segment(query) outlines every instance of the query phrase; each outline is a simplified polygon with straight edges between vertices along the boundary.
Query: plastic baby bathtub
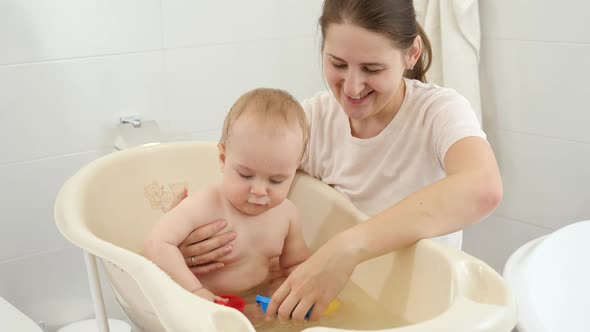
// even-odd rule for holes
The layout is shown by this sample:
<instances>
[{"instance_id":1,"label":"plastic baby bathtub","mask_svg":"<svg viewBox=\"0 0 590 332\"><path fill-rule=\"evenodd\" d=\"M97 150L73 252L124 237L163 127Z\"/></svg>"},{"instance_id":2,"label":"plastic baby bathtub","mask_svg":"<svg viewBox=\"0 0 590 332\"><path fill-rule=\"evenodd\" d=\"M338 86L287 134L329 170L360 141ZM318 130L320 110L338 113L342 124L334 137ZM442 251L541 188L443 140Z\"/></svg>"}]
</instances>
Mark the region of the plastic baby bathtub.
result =
<instances>
[{"instance_id":1,"label":"plastic baby bathtub","mask_svg":"<svg viewBox=\"0 0 590 332\"><path fill-rule=\"evenodd\" d=\"M100 258L110 284L119 303L131 322L141 331L169 331L173 332L194 331L255 331L251 322L237 310L206 301L184 290L155 265L140 254L144 236L185 185L190 191L218 179L220 175L215 142L191 142L141 147L113 153L96 160L81 169L64 184L59 193L55 205L55 217L58 228L67 239L87 252ZM516 305L502 278L492 269L480 261L464 253L429 240L423 240L410 247L363 263L356 268L350 283L362 291L384 314L400 318L405 324L381 327L383 331L399 332L464 331L486 331L509 332L517 322ZM302 173L298 173L288 196L300 209L305 238L310 248L316 249L332 235L365 219L342 195L327 185ZM323 327L321 318L318 324L304 330L310 332L363 330L365 326L361 314L356 323L338 328ZM355 302L358 298L341 299L342 306Z\"/></svg>"}]
</instances>

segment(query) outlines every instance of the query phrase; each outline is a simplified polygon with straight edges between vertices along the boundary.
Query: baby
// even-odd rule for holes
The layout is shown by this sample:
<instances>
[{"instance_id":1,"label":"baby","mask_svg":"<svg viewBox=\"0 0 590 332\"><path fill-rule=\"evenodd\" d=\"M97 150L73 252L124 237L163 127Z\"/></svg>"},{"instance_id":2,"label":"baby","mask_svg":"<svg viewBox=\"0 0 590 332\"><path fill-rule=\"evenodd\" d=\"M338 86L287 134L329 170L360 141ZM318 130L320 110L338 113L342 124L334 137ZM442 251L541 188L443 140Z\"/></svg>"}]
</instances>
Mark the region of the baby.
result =
<instances>
[{"instance_id":1,"label":"baby","mask_svg":"<svg viewBox=\"0 0 590 332\"><path fill-rule=\"evenodd\" d=\"M144 254L183 287L193 293L211 301L223 301L218 294L239 294L264 282L269 275L271 259L278 257L281 269L289 271L309 257L309 251L303 238L296 207L286 197L306 147L309 129L304 111L298 102L286 92L273 89L256 89L241 96L233 105L225 120L221 139L218 145L219 159L223 180L187 197L163 216L150 232L144 244ZM188 268L178 246L194 229L218 219L224 219L228 222L225 231L233 230L238 236L231 244L234 250L222 259L224 269L210 273L198 279Z\"/></svg>"}]
</instances>

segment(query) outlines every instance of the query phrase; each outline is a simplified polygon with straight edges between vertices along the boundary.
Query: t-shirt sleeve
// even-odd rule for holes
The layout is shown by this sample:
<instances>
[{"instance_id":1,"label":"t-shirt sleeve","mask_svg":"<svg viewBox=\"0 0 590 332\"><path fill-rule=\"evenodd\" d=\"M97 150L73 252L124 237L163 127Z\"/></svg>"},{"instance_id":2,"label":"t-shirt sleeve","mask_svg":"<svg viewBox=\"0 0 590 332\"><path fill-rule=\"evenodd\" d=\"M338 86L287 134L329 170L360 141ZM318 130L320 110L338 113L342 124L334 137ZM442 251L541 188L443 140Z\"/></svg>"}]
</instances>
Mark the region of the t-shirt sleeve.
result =
<instances>
[{"instance_id":1,"label":"t-shirt sleeve","mask_svg":"<svg viewBox=\"0 0 590 332\"><path fill-rule=\"evenodd\" d=\"M313 130L312 126L314 125L312 121L313 100L317 98L315 97L309 99L305 99L301 104L305 112L307 119L309 127L309 137L305 151L299 168L312 176L317 178L319 174L314 174L312 164L312 158L310 158L312 154L311 148L313 139L315 138L313 134Z\"/></svg>"},{"instance_id":2,"label":"t-shirt sleeve","mask_svg":"<svg viewBox=\"0 0 590 332\"><path fill-rule=\"evenodd\" d=\"M467 99L457 93L445 93L436 98L431 105L432 117L433 148L442 167L444 168L444 158L449 148L455 143L461 139L468 137L480 137L486 140L486 135L481 126L470 104Z\"/></svg>"},{"instance_id":3,"label":"t-shirt sleeve","mask_svg":"<svg viewBox=\"0 0 590 332\"><path fill-rule=\"evenodd\" d=\"M335 105L328 91L320 91L312 97L303 101L301 104L306 114L308 121L310 134L305 154L300 165L300 169L312 176L318 179L322 180L324 176L326 160L323 158L331 158L329 151L331 146L328 138L334 133L330 126L330 122L326 115L333 111Z\"/></svg>"}]
</instances>

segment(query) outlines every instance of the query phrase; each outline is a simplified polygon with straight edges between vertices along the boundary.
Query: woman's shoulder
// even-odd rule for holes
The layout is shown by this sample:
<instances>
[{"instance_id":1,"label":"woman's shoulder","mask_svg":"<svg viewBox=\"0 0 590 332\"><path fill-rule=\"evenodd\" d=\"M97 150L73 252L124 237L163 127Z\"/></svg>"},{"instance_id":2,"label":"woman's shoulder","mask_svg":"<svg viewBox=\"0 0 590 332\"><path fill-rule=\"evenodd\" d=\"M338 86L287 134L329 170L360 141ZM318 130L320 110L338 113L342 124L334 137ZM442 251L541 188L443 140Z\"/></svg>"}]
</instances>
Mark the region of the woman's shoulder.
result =
<instances>
[{"instance_id":1,"label":"woman's shoulder","mask_svg":"<svg viewBox=\"0 0 590 332\"><path fill-rule=\"evenodd\" d=\"M453 102L467 102L466 98L454 89L438 85L434 83L427 82L425 83L418 80L406 79L406 82L408 93L415 102L422 103L430 103Z\"/></svg>"},{"instance_id":2,"label":"woman's shoulder","mask_svg":"<svg viewBox=\"0 0 590 332\"><path fill-rule=\"evenodd\" d=\"M407 95L409 103L412 109L421 110L415 115L427 119L434 120L437 118L445 117L462 118L466 117L468 118L475 117L475 113L469 101L462 95L454 89L440 86L433 83L424 83L417 80L406 80L408 90Z\"/></svg>"}]
</instances>

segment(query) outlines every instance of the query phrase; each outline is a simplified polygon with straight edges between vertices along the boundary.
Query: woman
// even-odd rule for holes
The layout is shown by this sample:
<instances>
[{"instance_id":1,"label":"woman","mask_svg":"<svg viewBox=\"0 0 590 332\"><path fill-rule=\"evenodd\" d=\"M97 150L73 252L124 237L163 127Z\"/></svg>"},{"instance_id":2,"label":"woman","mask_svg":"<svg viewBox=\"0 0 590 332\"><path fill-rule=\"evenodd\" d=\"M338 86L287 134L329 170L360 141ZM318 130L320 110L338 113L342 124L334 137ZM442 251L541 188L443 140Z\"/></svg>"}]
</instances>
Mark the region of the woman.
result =
<instances>
[{"instance_id":1,"label":"woman","mask_svg":"<svg viewBox=\"0 0 590 332\"><path fill-rule=\"evenodd\" d=\"M308 309L314 306L310 319L315 321L344 286L357 264L407 246L421 239L437 237L442 241L461 248L461 229L489 215L495 209L502 197L502 184L494 155L467 100L453 90L424 83L431 56L428 38L417 22L412 0L325 0L321 18L323 73L331 91L321 93L303 102L311 127L309 150L300 168L347 195L357 207L371 217L366 221L336 235L315 252L309 259L296 268L274 294L266 314L272 318L278 313L279 319L303 320ZM180 248L195 274L222 267L215 260L232 250L230 242L235 235L230 233L215 235L225 225L221 220L193 232Z\"/></svg>"}]
</instances>

